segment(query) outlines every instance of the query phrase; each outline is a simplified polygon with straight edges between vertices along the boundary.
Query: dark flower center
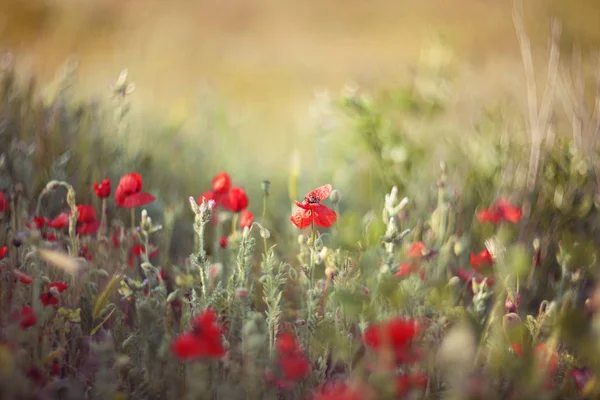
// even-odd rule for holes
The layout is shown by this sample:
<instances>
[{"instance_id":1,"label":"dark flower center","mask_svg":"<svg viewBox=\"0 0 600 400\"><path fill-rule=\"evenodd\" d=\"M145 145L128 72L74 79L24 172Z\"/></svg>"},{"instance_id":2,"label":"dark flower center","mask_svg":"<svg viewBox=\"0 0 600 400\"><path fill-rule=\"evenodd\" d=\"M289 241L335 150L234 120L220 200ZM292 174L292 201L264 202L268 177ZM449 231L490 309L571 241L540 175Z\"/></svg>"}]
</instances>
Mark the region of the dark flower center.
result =
<instances>
[{"instance_id":1,"label":"dark flower center","mask_svg":"<svg viewBox=\"0 0 600 400\"><path fill-rule=\"evenodd\" d=\"M308 203L311 204L315 204L319 203L320 199L314 196L308 196L307 199Z\"/></svg>"}]
</instances>

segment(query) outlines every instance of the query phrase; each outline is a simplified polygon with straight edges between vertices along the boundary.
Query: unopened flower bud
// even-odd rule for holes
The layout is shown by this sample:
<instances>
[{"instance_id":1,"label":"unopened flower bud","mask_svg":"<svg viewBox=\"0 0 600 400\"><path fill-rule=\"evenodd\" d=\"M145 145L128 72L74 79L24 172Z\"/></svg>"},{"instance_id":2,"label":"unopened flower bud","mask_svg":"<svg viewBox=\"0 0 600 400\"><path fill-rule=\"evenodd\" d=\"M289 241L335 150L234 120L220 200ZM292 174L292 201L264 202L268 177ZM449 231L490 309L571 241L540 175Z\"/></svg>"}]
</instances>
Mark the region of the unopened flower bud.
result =
<instances>
[{"instance_id":1,"label":"unopened flower bud","mask_svg":"<svg viewBox=\"0 0 600 400\"><path fill-rule=\"evenodd\" d=\"M448 286L457 286L460 282L460 278L456 276L453 276L448 282Z\"/></svg>"},{"instance_id":2,"label":"unopened flower bud","mask_svg":"<svg viewBox=\"0 0 600 400\"><path fill-rule=\"evenodd\" d=\"M341 200L341 196L340 192L336 189L335 189L331 192L330 197L330 198L333 204L335 205L339 204L340 200Z\"/></svg>"},{"instance_id":3,"label":"unopened flower bud","mask_svg":"<svg viewBox=\"0 0 600 400\"><path fill-rule=\"evenodd\" d=\"M264 180L262 183L262 189L265 195L265 196L269 196L270 181L268 180Z\"/></svg>"},{"instance_id":4,"label":"unopened flower bud","mask_svg":"<svg viewBox=\"0 0 600 400\"><path fill-rule=\"evenodd\" d=\"M245 288L237 288L235 292L236 297L237 297L240 299L244 299L248 297L249 293L249 291Z\"/></svg>"}]
</instances>

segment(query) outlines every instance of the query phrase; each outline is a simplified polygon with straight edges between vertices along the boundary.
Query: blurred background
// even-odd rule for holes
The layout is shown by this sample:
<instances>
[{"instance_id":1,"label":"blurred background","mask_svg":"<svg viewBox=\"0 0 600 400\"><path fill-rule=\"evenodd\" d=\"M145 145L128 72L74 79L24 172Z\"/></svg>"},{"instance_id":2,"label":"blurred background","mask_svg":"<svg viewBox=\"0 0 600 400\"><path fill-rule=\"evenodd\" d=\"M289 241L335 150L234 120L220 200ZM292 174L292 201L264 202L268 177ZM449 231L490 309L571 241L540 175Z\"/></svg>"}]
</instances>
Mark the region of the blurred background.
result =
<instances>
[{"instance_id":1,"label":"blurred background","mask_svg":"<svg viewBox=\"0 0 600 400\"><path fill-rule=\"evenodd\" d=\"M112 128L97 128L97 134L115 141L118 147L145 151L145 160L126 168L139 168L150 186L163 197L186 199L209 188L212 176L223 169L229 171L237 182L246 186L254 201L253 211L261 213L261 180L272 179L274 195L290 200L327 181L345 190L347 204L353 197L358 206L373 205L391 185L402 183L408 193L412 178L436 179L440 160L464 162L463 154L476 154L480 159L464 166L462 173L495 155L481 151L475 139L485 134L496 139L506 133L528 140L524 130L526 93L523 68L512 18L512 0L335 0L313 1L270 0L0 0L0 49L12 53L16 72L22 78L34 77L42 95L51 100L58 90L57 77L67 61L74 58L78 63L73 96L85 104L109 104L111 86L124 68L136 89L128 97L127 133L112 138ZM542 91L548 54L551 18L556 17L563 24L560 40L561 62L568 65L574 44L587 55L600 49L600 6L596 0L527 0L523 11ZM351 96L358 89L376 104L366 111L347 108L340 113L355 123L343 124L329 101L344 93ZM107 175L117 180L119 173L97 162L83 181L86 185ZM429 115L415 97L427 100L431 110L444 107L443 117ZM395 112L404 107L411 110L411 116ZM352 133L358 132L365 141L358 143ZM77 122L78 132L90 130ZM53 155L60 155L60 146L55 146ZM392 168L395 176L384 176ZM86 157L80 157L79 171ZM360 197L351 193L360 188Z\"/></svg>"}]
</instances>

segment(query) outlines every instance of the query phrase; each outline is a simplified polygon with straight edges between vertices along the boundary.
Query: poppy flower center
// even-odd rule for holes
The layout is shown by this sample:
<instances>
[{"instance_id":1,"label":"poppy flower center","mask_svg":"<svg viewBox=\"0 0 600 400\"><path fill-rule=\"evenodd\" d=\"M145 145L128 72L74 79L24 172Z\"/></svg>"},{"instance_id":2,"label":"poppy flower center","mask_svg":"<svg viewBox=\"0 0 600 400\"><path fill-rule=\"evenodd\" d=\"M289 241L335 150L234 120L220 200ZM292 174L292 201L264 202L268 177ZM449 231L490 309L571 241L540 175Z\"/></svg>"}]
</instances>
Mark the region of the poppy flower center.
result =
<instances>
[{"instance_id":1,"label":"poppy flower center","mask_svg":"<svg viewBox=\"0 0 600 400\"><path fill-rule=\"evenodd\" d=\"M307 200L309 204L318 204L320 200L316 197L311 195L307 197Z\"/></svg>"}]
</instances>

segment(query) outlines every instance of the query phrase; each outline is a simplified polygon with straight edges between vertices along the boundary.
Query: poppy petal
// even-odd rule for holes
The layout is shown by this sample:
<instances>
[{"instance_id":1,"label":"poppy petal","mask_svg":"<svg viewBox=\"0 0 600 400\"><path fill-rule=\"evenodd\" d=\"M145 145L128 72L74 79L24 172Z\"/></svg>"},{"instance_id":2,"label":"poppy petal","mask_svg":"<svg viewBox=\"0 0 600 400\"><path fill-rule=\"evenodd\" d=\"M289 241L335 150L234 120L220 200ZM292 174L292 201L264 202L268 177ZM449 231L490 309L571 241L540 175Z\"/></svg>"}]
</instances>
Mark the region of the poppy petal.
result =
<instances>
[{"instance_id":1,"label":"poppy petal","mask_svg":"<svg viewBox=\"0 0 600 400\"><path fill-rule=\"evenodd\" d=\"M335 221L337 220L337 216L335 212L327 207L322 205L320 205L313 209L314 216L314 220L317 225L324 228L328 228L332 226Z\"/></svg>"},{"instance_id":2,"label":"poppy petal","mask_svg":"<svg viewBox=\"0 0 600 400\"><path fill-rule=\"evenodd\" d=\"M313 218L313 214L312 210L307 210L302 208L298 208L292 215L290 219L292 223L300 229L304 229L311 225Z\"/></svg>"},{"instance_id":3,"label":"poppy petal","mask_svg":"<svg viewBox=\"0 0 600 400\"><path fill-rule=\"evenodd\" d=\"M122 207L127 208L134 208L146 205L156 200L156 199L153 195L146 193L135 193L125 198L122 204Z\"/></svg>"},{"instance_id":4,"label":"poppy petal","mask_svg":"<svg viewBox=\"0 0 600 400\"><path fill-rule=\"evenodd\" d=\"M327 198L330 194L332 190L332 186L331 184L327 184L315 189L307 194L305 198L309 198L314 197L317 201L321 201Z\"/></svg>"}]
</instances>

